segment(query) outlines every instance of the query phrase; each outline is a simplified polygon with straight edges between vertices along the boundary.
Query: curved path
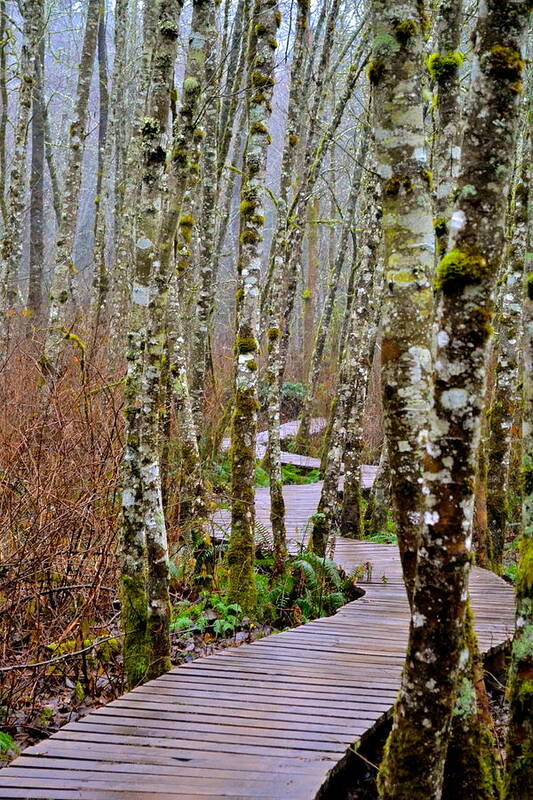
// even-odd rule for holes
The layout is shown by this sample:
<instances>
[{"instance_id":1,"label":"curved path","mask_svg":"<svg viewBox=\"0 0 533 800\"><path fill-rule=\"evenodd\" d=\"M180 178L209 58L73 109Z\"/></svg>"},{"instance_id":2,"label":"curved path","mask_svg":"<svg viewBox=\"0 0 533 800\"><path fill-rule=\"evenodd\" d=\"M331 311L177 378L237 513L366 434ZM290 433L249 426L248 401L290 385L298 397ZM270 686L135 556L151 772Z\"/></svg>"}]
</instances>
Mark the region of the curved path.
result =
<instances>
[{"instance_id":1,"label":"curved path","mask_svg":"<svg viewBox=\"0 0 533 800\"><path fill-rule=\"evenodd\" d=\"M183 665L60 730L48 740L29 748L0 774L0 798L47 798L57 800L252 800L310 800L318 797L333 771L341 765L352 747L389 713L397 691L406 647L409 614L396 547L342 539L337 539L335 560L349 571L359 564L367 564L367 580L361 583L366 595L340 609L334 616L313 621L297 628ZM499 647L511 636L514 622L513 590L493 573L474 568L470 585L480 646L484 653ZM319 484L286 487L288 530L297 540L319 499ZM268 489L257 490L259 512L268 519Z\"/></svg>"}]
</instances>

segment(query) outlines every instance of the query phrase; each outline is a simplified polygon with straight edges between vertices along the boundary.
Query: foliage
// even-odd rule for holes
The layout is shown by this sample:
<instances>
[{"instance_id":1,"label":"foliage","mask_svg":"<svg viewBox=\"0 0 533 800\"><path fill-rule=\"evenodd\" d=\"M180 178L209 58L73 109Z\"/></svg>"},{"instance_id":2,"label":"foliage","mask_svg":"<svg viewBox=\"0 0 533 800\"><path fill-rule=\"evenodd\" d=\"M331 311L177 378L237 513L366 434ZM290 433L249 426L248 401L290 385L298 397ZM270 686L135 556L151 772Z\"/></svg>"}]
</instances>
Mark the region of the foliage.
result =
<instances>
[{"instance_id":1,"label":"foliage","mask_svg":"<svg viewBox=\"0 0 533 800\"><path fill-rule=\"evenodd\" d=\"M194 603L183 601L174 605L174 613L170 625L170 631L179 635L194 633L201 634L208 632L217 637L222 637L235 633L236 629L241 625L243 616L242 608L237 603L228 603L225 597L216 593L202 592L198 601Z\"/></svg>"},{"instance_id":2,"label":"foliage","mask_svg":"<svg viewBox=\"0 0 533 800\"><path fill-rule=\"evenodd\" d=\"M280 395L280 405L281 417L284 419L293 419L297 418L301 410L303 401L306 394L306 388L303 383L286 381L282 385ZM260 406L262 411L266 408L267 398L267 385L260 380L258 389Z\"/></svg>"},{"instance_id":3,"label":"foliage","mask_svg":"<svg viewBox=\"0 0 533 800\"><path fill-rule=\"evenodd\" d=\"M291 484L302 485L314 483L320 480L320 472L318 469L308 470L297 467L293 465L282 465L282 480L283 484Z\"/></svg>"},{"instance_id":4,"label":"foliage","mask_svg":"<svg viewBox=\"0 0 533 800\"><path fill-rule=\"evenodd\" d=\"M258 576L258 597L260 606L259 613L270 619L275 626L283 626L299 624L318 617L335 613L341 606L358 596L360 591L355 588L355 575L347 576L331 559L321 558L313 552L304 552L287 563L285 571L268 586L263 576Z\"/></svg>"},{"instance_id":5,"label":"foliage","mask_svg":"<svg viewBox=\"0 0 533 800\"><path fill-rule=\"evenodd\" d=\"M0 731L0 760L9 760L13 754L18 754L19 750L17 743L15 741L8 733Z\"/></svg>"}]
</instances>

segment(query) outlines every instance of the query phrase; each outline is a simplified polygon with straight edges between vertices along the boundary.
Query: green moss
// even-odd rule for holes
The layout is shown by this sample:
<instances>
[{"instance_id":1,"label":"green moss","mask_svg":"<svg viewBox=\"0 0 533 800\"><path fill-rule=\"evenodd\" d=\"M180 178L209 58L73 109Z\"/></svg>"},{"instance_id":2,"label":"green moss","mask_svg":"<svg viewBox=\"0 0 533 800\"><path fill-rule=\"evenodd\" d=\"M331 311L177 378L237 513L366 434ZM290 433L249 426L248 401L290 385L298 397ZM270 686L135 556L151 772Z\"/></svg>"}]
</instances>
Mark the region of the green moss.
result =
<instances>
[{"instance_id":1,"label":"green moss","mask_svg":"<svg viewBox=\"0 0 533 800\"><path fill-rule=\"evenodd\" d=\"M386 32L375 36L372 41L372 51L375 55L383 58L392 56L400 50L400 45L396 38Z\"/></svg>"},{"instance_id":2,"label":"green moss","mask_svg":"<svg viewBox=\"0 0 533 800\"><path fill-rule=\"evenodd\" d=\"M124 666L127 684L130 689L143 682L146 678L148 663L147 641L146 637L148 624L148 605L143 573L135 577L123 574L121 590L121 623L125 633L123 642L124 654Z\"/></svg>"},{"instance_id":3,"label":"green moss","mask_svg":"<svg viewBox=\"0 0 533 800\"><path fill-rule=\"evenodd\" d=\"M403 188L404 193L411 193L413 190L413 183L409 177L397 178L399 177L393 177L384 182L383 187L383 194L387 196L397 196Z\"/></svg>"},{"instance_id":4,"label":"green moss","mask_svg":"<svg viewBox=\"0 0 533 800\"><path fill-rule=\"evenodd\" d=\"M437 268L435 283L435 289L447 292L460 290L466 285L479 283L487 277L489 270L486 259L477 253L471 253L454 249L442 258Z\"/></svg>"},{"instance_id":5,"label":"green moss","mask_svg":"<svg viewBox=\"0 0 533 800\"><path fill-rule=\"evenodd\" d=\"M242 200L239 206L239 212L246 216L250 216L254 211L257 204L254 200Z\"/></svg>"},{"instance_id":6,"label":"green moss","mask_svg":"<svg viewBox=\"0 0 533 800\"><path fill-rule=\"evenodd\" d=\"M307 301L311 299L311 292L309 288L307 288L303 290L302 295L302 300Z\"/></svg>"},{"instance_id":7,"label":"green moss","mask_svg":"<svg viewBox=\"0 0 533 800\"><path fill-rule=\"evenodd\" d=\"M268 43L272 50L276 50L279 44L277 39L273 37L271 37L268 39Z\"/></svg>"},{"instance_id":8,"label":"green moss","mask_svg":"<svg viewBox=\"0 0 533 800\"><path fill-rule=\"evenodd\" d=\"M152 117L147 117L142 118L141 127L141 132L142 136L146 138L156 136L160 134L161 128L160 124L158 120Z\"/></svg>"},{"instance_id":9,"label":"green moss","mask_svg":"<svg viewBox=\"0 0 533 800\"><path fill-rule=\"evenodd\" d=\"M372 85L378 85L382 78L384 74L385 70L385 63L380 59L373 59L369 64L366 69L366 73L369 80Z\"/></svg>"},{"instance_id":10,"label":"green moss","mask_svg":"<svg viewBox=\"0 0 533 800\"><path fill-rule=\"evenodd\" d=\"M298 136L294 134L290 134L288 138L289 144L292 148L293 147L298 143Z\"/></svg>"},{"instance_id":11,"label":"green moss","mask_svg":"<svg viewBox=\"0 0 533 800\"><path fill-rule=\"evenodd\" d=\"M256 37L263 35L268 32L268 27L261 23L254 25L254 33Z\"/></svg>"},{"instance_id":12,"label":"green moss","mask_svg":"<svg viewBox=\"0 0 533 800\"><path fill-rule=\"evenodd\" d=\"M176 147L172 149L170 156L172 161L178 163L183 166L187 164L188 152L186 148Z\"/></svg>"},{"instance_id":13,"label":"green moss","mask_svg":"<svg viewBox=\"0 0 533 800\"><path fill-rule=\"evenodd\" d=\"M250 77L252 86L257 87L273 87L275 83L273 78L268 75L264 75L259 72L256 71L252 72Z\"/></svg>"},{"instance_id":14,"label":"green moss","mask_svg":"<svg viewBox=\"0 0 533 800\"><path fill-rule=\"evenodd\" d=\"M427 59L426 64L428 71L433 79L439 83L443 83L451 79L457 72L463 63L464 59L464 53L458 51L442 56L438 53L432 53Z\"/></svg>"},{"instance_id":15,"label":"green moss","mask_svg":"<svg viewBox=\"0 0 533 800\"><path fill-rule=\"evenodd\" d=\"M395 35L398 40L401 44L406 44L418 31L418 26L416 22L410 18L401 22L397 22L393 27Z\"/></svg>"},{"instance_id":16,"label":"green moss","mask_svg":"<svg viewBox=\"0 0 533 800\"><path fill-rule=\"evenodd\" d=\"M281 335L281 332L279 328L270 328L267 333L267 338L268 336L269 341L274 341L279 339Z\"/></svg>"},{"instance_id":17,"label":"green moss","mask_svg":"<svg viewBox=\"0 0 533 800\"><path fill-rule=\"evenodd\" d=\"M440 237L447 235L448 231L448 223L446 218L437 218L433 220L433 225L435 232L436 236Z\"/></svg>"},{"instance_id":18,"label":"green moss","mask_svg":"<svg viewBox=\"0 0 533 800\"><path fill-rule=\"evenodd\" d=\"M434 188L433 173L430 169L423 169L421 172L422 179L427 186L430 191L433 191Z\"/></svg>"},{"instance_id":19,"label":"green moss","mask_svg":"<svg viewBox=\"0 0 533 800\"><path fill-rule=\"evenodd\" d=\"M269 136L269 132L267 126L260 122L255 122L250 125L250 134L263 134Z\"/></svg>"},{"instance_id":20,"label":"green moss","mask_svg":"<svg viewBox=\"0 0 533 800\"><path fill-rule=\"evenodd\" d=\"M279 28L280 24L281 26L282 16L281 11L277 10L275 13L275 19L277 27Z\"/></svg>"},{"instance_id":21,"label":"green moss","mask_svg":"<svg viewBox=\"0 0 533 800\"><path fill-rule=\"evenodd\" d=\"M159 27L162 35L166 38L170 40L175 41L179 35L179 31L177 26L174 21L169 20L165 20L161 22Z\"/></svg>"},{"instance_id":22,"label":"green moss","mask_svg":"<svg viewBox=\"0 0 533 800\"><path fill-rule=\"evenodd\" d=\"M253 372L257 371L258 369L258 365L256 361L255 360L251 360L246 363L246 365L247 369Z\"/></svg>"},{"instance_id":23,"label":"green moss","mask_svg":"<svg viewBox=\"0 0 533 800\"><path fill-rule=\"evenodd\" d=\"M193 94L200 90L200 85L196 78L190 76L184 79L183 86L183 94Z\"/></svg>"},{"instance_id":24,"label":"green moss","mask_svg":"<svg viewBox=\"0 0 533 800\"><path fill-rule=\"evenodd\" d=\"M426 33L430 30L431 24L431 20L426 8L425 0L417 0L417 10L419 17L422 32Z\"/></svg>"},{"instance_id":25,"label":"green moss","mask_svg":"<svg viewBox=\"0 0 533 800\"><path fill-rule=\"evenodd\" d=\"M179 222L179 226L181 234L186 243L190 243L192 236L192 230L194 226L195 222L194 217L189 214L185 214L180 217Z\"/></svg>"},{"instance_id":26,"label":"green moss","mask_svg":"<svg viewBox=\"0 0 533 800\"><path fill-rule=\"evenodd\" d=\"M243 354L257 351L257 343L255 337L251 336L237 338L236 343L236 349L239 354Z\"/></svg>"},{"instance_id":27,"label":"green moss","mask_svg":"<svg viewBox=\"0 0 533 800\"><path fill-rule=\"evenodd\" d=\"M522 85L521 78L525 66L525 62L518 50L500 45L495 45L491 49L488 55L488 70L493 76L510 82L510 87L513 92L518 93L522 92Z\"/></svg>"},{"instance_id":28,"label":"green moss","mask_svg":"<svg viewBox=\"0 0 533 800\"><path fill-rule=\"evenodd\" d=\"M256 225L260 225L258 226L264 225L265 221L265 217L263 215L255 214L251 217L251 222Z\"/></svg>"},{"instance_id":29,"label":"green moss","mask_svg":"<svg viewBox=\"0 0 533 800\"><path fill-rule=\"evenodd\" d=\"M320 557L324 557L326 553L328 539L330 531L329 523L325 514L321 512L316 512L311 518L313 526L309 543L309 549Z\"/></svg>"},{"instance_id":30,"label":"green moss","mask_svg":"<svg viewBox=\"0 0 533 800\"><path fill-rule=\"evenodd\" d=\"M263 240L261 238L256 231L250 230L244 230L240 237L240 242L243 244L255 244Z\"/></svg>"}]
</instances>

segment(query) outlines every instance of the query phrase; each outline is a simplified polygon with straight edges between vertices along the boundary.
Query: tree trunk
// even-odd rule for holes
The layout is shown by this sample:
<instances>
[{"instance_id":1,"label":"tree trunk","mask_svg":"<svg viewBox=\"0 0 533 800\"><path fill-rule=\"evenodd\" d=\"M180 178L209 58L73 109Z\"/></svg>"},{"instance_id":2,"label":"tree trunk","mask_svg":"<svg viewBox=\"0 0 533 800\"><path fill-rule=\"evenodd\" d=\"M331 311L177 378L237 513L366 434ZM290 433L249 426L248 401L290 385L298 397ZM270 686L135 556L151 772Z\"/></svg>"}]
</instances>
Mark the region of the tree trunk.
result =
<instances>
[{"instance_id":1,"label":"tree trunk","mask_svg":"<svg viewBox=\"0 0 533 800\"><path fill-rule=\"evenodd\" d=\"M254 479L256 452L258 343L259 327L259 287L262 253L266 164L270 135L268 130L274 82L275 53L277 45L276 34L281 20L275 0L254 0L252 27L248 51L249 83L247 100L248 126L240 209L240 242L238 264L239 286L238 292L235 349L235 395L231 434L232 489L232 525L227 557L229 570L228 579L228 596L231 602L238 602L247 613L255 607L256 594L254 572Z\"/></svg>"},{"instance_id":2,"label":"tree trunk","mask_svg":"<svg viewBox=\"0 0 533 800\"><path fill-rule=\"evenodd\" d=\"M309 428L312 415L312 406L315 396L321 369L323 356L342 270L345 262L349 238L354 228L353 224L360 187L361 177L366 155L367 143L367 136L362 134L355 158L355 165L338 247L334 264L330 271L326 296L314 342L314 346L307 375L305 396L300 417L300 424L296 438L296 445L298 452L306 452L309 436Z\"/></svg>"},{"instance_id":3,"label":"tree trunk","mask_svg":"<svg viewBox=\"0 0 533 800\"><path fill-rule=\"evenodd\" d=\"M25 165L28 123L29 123L35 73L35 61L38 49L38 38L39 22L42 18L41 0L27 0L23 5L24 29L20 57L18 104L14 133L14 146L6 204L5 230L0 245L0 349L2 360L6 355L9 343L13 312L19 294L18 285L20 264L22 253L22 241L25 185L26 181Z\"/></svg>"},{"instance_id":4,"label":"tree trunk","mask_svg":"<svg viewBox=\"0 0 533 800\"><path fill-rule=\"evenodd\" d=\"M374 23L374 50L367 71L373 90L375 126L381 134L376 137L377 171L382 180L383 221L387 291L384 296L381 349L384 413L399 545L408 597L412 595L416 568L416 557L422 524L423 497L421 464L431 396L432 358L431 326L433 314L433 291L430 280L434 265L433 224L431 209L430 176L426 158L423 113L421 62L423 51L422 31L425 24L419 2L405 2L399 9L379 0L373 1Z\"/></svg>"},{"instance_id":5,"label":"tree trunk","mask_svg":"<svg viewBox=\"0 0 533 800\"><path fill-rule=\"evenodd\" d=\"M527 22L527 2L489 0L480 6L475 38L476 62L469 103L468 121L463 144L457 205L451 220L451 248L439 264L436 279L438 294L434 400L430 421L430 437L424 462L426 486L425 522L419 552L406 663L394 715L394 724L379 775L380 796L384 798L441 798L444 767L452 714L457 700L460 674L474 650L464 633L472 539L473 493L487 350L492 315L491 296L496 281L503 244L506 200L517 117L517 99L522 87L520 80L523 66L519 45Z\"/></svg>"},{"instance_id":6,"label":"tree trunk","mask_svg":"<svg viewBox=\"0 0 533 800\"><path fill-rule=\"evenodd\" d=\"M533 273L527 259L531 259L531 227L527 231L527 244L524 265L526 291L523 301L523 409L522 436L522 526L520 536L520 556L516 587L516 626L513 644L510 674L508 678L509 722L506 749L507 754L504 793L505 800L528 800L533 782L533 719L531 713L533 705L533 522ZM516 192L523 210L528 209L529 176L532 151L529 131L524 150L524 161ZM518 216L517 227L523 225L523 219Z\"/></svg>"},{"instance_id":7,"label":"tree trunk","mask_svg":"<svg viewBox=\"0 0 533 800\"><path fill-rule=\"evenodd\" d=\"M88 0L84 37L79 67L75 109L69 132L68 151L64 182L61 223L57 232L54 270L49 298L48 326L42 359L42 366L46 375L53 377L57 374L58 360L67 328L68 316L75 304L75 278L77 271L73 260L75 239L82 174L83 154L84 154L90 90L97 43L101 0Z\"/></svg>"},{"instance_id":8,"label":"tree trunk","mask_svg":"<svg viewBox=\"0 0 533 800\"><path fill-rule=\"evenodd\" d=\"M167 125L170 106L170 89L176 54L181 3L177 0L162 4L154 0L154 6L145 10L152 22L153 31L145 32L153 43L152 73L148 82L151 88L146 115L139 116L136 136L143 158L140 168L142 177L135 247L136 251L135 277L132 289L127 352L128 369L125 393L126 440L122 466L122 542L123 556L122 579L122 623L124 630L124 660L127 686L131 687L168 669L170 648L168 633L169 608L167 574L166 531L162 504L157 433L157 396L152 363L146 363L149 317L154 315L154 296L153 285L159 260L158 248L160 196L168 141ZM161 341L157 338L152 343L152 358L156 349L163 355Z\"/></svg>"},{"instance_id":9,"label":"tree trunk","mask_svg":"<svg viewBox=\"0 0 533 800\"><path fill-rule=\"evenodd\" d=\"M42 320L43 310L44 224L44 183L45 137L44 84L44 7L39 7L37 54L35 60L35 72L32 101L30 205L29 280L28 285L27 308L31 314L32 326L38 326Z\"/></svg>"}]
</instances>

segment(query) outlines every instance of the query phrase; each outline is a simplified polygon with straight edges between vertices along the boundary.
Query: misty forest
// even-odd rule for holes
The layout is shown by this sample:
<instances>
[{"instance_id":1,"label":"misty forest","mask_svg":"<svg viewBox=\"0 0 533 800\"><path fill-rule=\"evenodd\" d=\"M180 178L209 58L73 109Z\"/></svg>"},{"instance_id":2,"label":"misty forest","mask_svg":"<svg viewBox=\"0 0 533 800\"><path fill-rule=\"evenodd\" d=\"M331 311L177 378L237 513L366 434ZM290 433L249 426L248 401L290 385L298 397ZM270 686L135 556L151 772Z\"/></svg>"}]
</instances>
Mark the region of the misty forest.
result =
<instances>
[{"instance_id":1,"label":"misty forest","mask_svg":"<svg viewBox=\"0 0 533 800\"><path fill-rule=\"evenodd\" d=\"M531 0L0 0L0 798L72 800L527 800L533 796L533 280L529 182L533 86Z\"/></svg>"}]
</instances>

